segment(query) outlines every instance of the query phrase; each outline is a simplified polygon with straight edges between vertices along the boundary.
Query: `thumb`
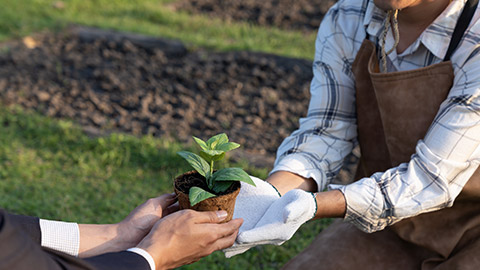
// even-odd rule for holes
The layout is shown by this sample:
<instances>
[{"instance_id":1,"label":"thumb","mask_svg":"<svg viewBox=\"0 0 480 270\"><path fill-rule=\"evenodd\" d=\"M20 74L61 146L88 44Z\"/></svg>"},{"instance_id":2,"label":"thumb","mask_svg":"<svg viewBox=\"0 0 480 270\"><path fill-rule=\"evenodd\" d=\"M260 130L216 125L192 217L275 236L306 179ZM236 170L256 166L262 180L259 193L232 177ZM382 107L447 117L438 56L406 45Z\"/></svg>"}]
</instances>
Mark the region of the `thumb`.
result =
<instances>
[{"instance_id":1,"label":"thumb","mask_svg":"<svg viewBox=\"0 0 480 270\"><path fill-rule=\"evenodd\" d=\"M299 205L296 201L292 202L287 205L286 206L283 211L283 221L284 223L288 223L293 222L299 219L304 214L302 210L302 205L300 205Z\"/></svg>"},{"instance_id":2,"label":"thumb","mask_svg":"<svg viewBox=\"0 0 480 270\"><path fill-rule=\"evenodd\" d=\"M177 198L175 194L174 193L170 193L168 194L164 194L160 196L153 199L155 205L160 206L162 210L163 210L167 209L170 205L174 204L177 200Z\"/></svg>"},{"instance_id":3,"label":"thumb","mask_svg":"<svg viewBox=\"0 0 480 270\"><path fill-rule=\"evenodd\" d=\"M289 195L289 201L284 208L283 215L283 219L284 223L294 222L300 219L303 219L306 214L307 216L313 202L316 206L314 194L300 190L293 190L288 193L285 196Z\"/></svg>"},{"instance_id":4,"label":"thumb","mask_svg":"<svg viewBox=\"0 0 480 270\"><path fill-rule=\"evenodd\" d=\"M254 243L260 241L261 239L262 241L265 236L262 232L262 227L258 233L258 228L256 228L254 229L239 233L237 237L237 240L239 244L246 245Z\"/></svg>"},{"instance_id":5,"label":"thumb","mask_svg":"<svg viewBox=\"0 0 480 270\"><path fill-rule=\"evenodd\" d=\"M162 214L162 217L164 217L178 211L179 209L180 211L180 207L178 201L174 203L169 206L165 209L164 210Z\"/></svg>"},{"instance_id":6,"label":"thumb","mask_svg":"<svg viewBox=\"0 0 480 270\"><path fill-rule=\"evenodd\" d=\"M301 215L301 214L298 208L294 203L289 203L283 210L283 223L286 223L293 222L298 219Z\"/></svg>"},{"instance_id":7,"label":"thumb","mask_svg":"<svg viewBox=\"0 0 480 270\"><path fill-rule=\"evenodd\" d=\"M247 231L238 234L237 238L237 242L241 245L248 246L253 246L267 244L275 244L277 245L283 243L286 239L284 235L287 232L285 231L286 227L278 223L273 224L267 224L263 226Z\"/></svg>"}]
</instances>

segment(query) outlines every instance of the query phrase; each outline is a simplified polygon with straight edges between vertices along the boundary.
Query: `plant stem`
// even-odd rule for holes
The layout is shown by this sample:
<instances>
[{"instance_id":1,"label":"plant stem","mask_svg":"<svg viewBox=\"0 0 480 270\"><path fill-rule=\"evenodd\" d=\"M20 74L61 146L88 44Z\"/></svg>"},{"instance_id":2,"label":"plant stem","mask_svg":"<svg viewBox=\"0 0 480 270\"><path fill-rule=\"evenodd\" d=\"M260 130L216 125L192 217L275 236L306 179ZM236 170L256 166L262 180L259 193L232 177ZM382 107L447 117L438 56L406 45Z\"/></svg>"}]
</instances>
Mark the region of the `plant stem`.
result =
<instances>
[{"instance_id":1,"label":"plant stem","mask_svg":"<svg viewBox=\"0 0 480 270\"><path fill-rule=\"evenodd\" d=\"M214 162L212 159L210 162L210 172L209 179L207 179L207 184L211 190L212 189L213 189L214 184L212 180L213 179L212 175L213 177L213 168Z\"/></svg>"}]
</instances>

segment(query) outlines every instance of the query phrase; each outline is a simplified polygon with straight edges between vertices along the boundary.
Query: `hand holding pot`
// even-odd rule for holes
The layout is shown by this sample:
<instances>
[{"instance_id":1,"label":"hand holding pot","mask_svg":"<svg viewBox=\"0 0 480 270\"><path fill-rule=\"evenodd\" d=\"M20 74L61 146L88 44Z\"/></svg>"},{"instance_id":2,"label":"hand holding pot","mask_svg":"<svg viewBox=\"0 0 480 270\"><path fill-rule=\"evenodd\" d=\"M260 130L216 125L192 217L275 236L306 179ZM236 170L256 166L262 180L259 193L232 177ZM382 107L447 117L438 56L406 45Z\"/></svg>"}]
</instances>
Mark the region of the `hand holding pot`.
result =
<instances>
[{"instance_id":1,"label":"hand holding pot","mask_svg":"<svg viewBox=\"0 0 480 270\"><path fill-rule=\"evenodd\" d=\"M273 202L255 226L254 228L240 233L237 238L237 242L241 244L256 244L254 245L271 244L280 245L291 238L301 225L315 216L316 212L316 201L315 194L298 189L293 189L280 198Z\"/></svg>"},{"instance_id":2,"label":"hand holding pot","mask_svg":"<svg viewBox=\"0 0 480 270\"><path fill-rule=\"evenodd\" d=\"M148 234L155 223L161 218L178 209L178 205L174 194L165 194L158 197L149 199L145 203L135 208L122 222L115 224L79 224L80 238L79 257L88 257L98 255L103 253L124 250L135 246Z\"/></svg>"},{"instance_id":3,"label":"hand holding pot","mask_svg":"<svg viewBox=\"0 0 480 270\"><path fill-rule=\"evenodd\" d=\"M176 196L173 194L165 194L155 198L151 198L133 210L123 221L118 224L119 235L123 236L124 240L129 242L134 246L140 242L150 231L153 226L159 219L168 215L169 214L178 210L178 204L175 204L176 200Z\"/></svg>"},{"instance_id":4,"label":"hand holding pot","mask_svg":"<svg viewBox=\"0 0 480 270\"><path fill-rule=\"evenodd\" d=\"M273 202L280 198L280 194L271 184L256 177L250 176L255 183L256 187L242 182L240 192L236 200L233 218L243 218L244 220L243 224L240 228L239 233L253 229L258 222ZM240 244L236 241L232 247L223 250L227 258L243 253L257 244L251 243Z\"/></svg>"},{"instance_id":5,"label":"hand holding pot","mask_svg":"<svg viewBox=\"0 0 480 270\"><path fill-rule=\"evenodd\" d=\"M149 234L139 243L137 247L144 249L153 257L157 269L169 269L192 263L213 252L231 246L234 242L239 228L242 223L242 219L234 219L227 223L217 224L225 219L227 215L226 211L211 212L199 212L191 210L182 210L161 219L156 223Z\"/></svg>"}]
</instances>

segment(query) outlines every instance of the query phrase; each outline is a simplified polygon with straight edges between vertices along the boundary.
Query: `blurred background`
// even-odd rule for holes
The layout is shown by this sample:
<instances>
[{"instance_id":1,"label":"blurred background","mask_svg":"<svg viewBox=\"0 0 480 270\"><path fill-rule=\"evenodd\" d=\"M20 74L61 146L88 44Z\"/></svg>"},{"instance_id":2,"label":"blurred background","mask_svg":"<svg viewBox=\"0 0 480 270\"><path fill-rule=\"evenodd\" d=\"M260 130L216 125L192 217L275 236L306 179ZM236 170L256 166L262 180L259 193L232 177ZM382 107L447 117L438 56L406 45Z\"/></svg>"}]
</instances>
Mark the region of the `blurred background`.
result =
<instances>
[{"instance_id":1,"label":"blurred background","mask_svg":"<svg viewBox=\"0 0 480 270\"><path fill-rule=\"evenodd\" d=\"M324 15L335 1L329 0L96 0L51 1L47 0L0 0L0 206L13 212L46 218L87 223L118 222L136 206L148 198L172 191L173 178L187 170L188 166L175 152L193 147L191 135L204 139L225 131L232 141L241 143L241 149L235 150L222 166L241 166L253 175L264 178L273 165L276 149L284 138L297 128L299 118L306 115L316 32ZM318 233L330 220L307 222L292 240L281 246L264 246L255 248L242 255L227 260L220 251L184 269L277 269L309 244ZM348 178L356 161L354 154L339 175L339 179Z\"/></svg>"}]
</instances>

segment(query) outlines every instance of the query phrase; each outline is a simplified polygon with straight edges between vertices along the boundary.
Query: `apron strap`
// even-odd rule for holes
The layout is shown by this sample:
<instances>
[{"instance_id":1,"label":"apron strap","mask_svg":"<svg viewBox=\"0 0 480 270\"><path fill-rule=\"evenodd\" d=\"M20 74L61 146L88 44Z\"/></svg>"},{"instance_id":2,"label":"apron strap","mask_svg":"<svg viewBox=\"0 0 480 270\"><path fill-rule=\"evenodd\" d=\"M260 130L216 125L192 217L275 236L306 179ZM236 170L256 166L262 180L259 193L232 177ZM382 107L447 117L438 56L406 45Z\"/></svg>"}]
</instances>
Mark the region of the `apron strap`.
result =
<instances>
[{"instance_id":1,"label":"apron strap","mask_svg":"<svg viewBox=\"0 0 480 270\"><path fill-rule=\"evenodd\" d=\"M461 40L463 36L465 31L469 25L478 5L478 0L467 0L467 1L457 22L446 54L443 61L449 61L453 53L457 47Z\"/></svg>"}]
</instances>

